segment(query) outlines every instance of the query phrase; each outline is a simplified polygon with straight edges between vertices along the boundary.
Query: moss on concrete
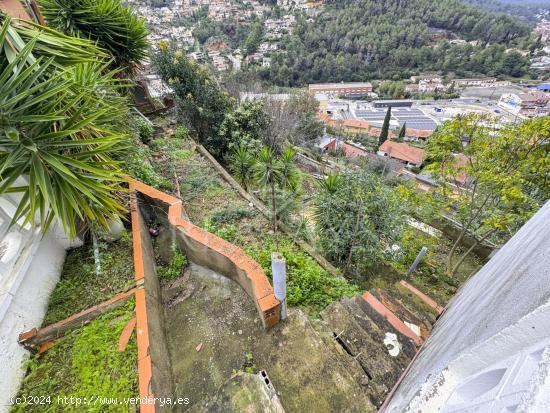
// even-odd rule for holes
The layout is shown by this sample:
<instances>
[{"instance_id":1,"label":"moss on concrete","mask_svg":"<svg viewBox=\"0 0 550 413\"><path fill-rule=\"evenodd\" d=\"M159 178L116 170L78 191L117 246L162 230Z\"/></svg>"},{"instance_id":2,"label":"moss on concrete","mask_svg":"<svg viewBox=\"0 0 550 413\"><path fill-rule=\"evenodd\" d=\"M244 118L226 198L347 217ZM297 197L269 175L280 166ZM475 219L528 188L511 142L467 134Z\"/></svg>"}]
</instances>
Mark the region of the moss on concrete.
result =
<instances>
[{"instance_id":1,"label":"moss on concrete","mask_svg":"<svg viewBox=\"0 0 550 413\"><path fill-rule=\"evenodd\" d=\"M165 288L166 316L170 354L172 362L177 397L188 397L197 409L202 408L236 372L245 370L250 364L250 352L253 362L253 371L266 370L286 412L333 412L337 411L356 412L374 411L360 383L363 371L333 340L331 330L314 328L309 318L299 310L291 311L288 319L267 332L263 329L253 302L237 284L226 278L199 267L192 265L186 276ZM237 396L236 402L246 402L251 395Z\"/></svg>"}]
</instances>

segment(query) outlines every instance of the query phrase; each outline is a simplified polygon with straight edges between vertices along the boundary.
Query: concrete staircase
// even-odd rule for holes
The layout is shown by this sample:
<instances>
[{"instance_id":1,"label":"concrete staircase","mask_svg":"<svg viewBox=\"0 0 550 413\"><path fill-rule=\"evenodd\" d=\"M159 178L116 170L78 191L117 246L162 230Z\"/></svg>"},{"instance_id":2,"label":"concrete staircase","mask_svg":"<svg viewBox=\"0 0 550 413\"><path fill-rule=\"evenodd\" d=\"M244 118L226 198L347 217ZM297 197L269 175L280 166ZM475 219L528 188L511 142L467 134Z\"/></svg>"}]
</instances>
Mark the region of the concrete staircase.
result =
<instances>
[{"instance_id":1,"label":"concrete staircase","mask_svg":"<svg viewBox=\"0 0 550 413\"><path fill-rule=\"evenodd\" d=\"M398 283L391 289L374 289L361 296L346 298L332 304L321 312L321 317L332 331L336 341L342 346L349 356L356 360L364 371L369 380L366 390L369 399L376 407L380 406L414 356L418 348L429 333L436 319L437 311L424 301L428 297L421 297L400 283Z\"/></svg>"}]
</instances>

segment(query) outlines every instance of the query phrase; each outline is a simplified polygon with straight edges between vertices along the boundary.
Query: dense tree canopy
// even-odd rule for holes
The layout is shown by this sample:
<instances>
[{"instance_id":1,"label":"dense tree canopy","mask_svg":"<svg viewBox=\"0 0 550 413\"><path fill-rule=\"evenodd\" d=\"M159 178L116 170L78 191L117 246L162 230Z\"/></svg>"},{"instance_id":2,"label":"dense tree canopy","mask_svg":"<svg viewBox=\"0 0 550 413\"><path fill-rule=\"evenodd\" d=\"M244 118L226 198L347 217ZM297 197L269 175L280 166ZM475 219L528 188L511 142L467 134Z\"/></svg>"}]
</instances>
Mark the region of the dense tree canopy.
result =
<instances>
[{"instance_id":1,"label":"dense tree canopy","mask_svg":"<svg viewBox=\"0 0 550 413\"><path fill-rule=\"evenodd\" d=\"M502 129L495 129L492 118L473 115L459 117L442 125L430 139L428 146L429 164L427 169L437 178L441 180L440 185L432 195L444 203L442 207L448 211L453 211L453 217L459 224L462 231L448 257L447 270L450 275L454 274L466 255L454 262L453 256L462 237L467 233L475 237L479 243L489 238L496 242L503 242L513 235L550 196L549 172L550 168L550 148L548 142L550 130L550 117L543 117L526 121L518 125L512 125ZM458 189L454 185L462 182L467 177L470 184L468 190ZM468 143L465 147L463 141L466 136Z\"/></svg>"},{"instance_id":2,"label":"dense tree canopy","mask_svg":"<svg viewBox=\"0 0 550 413\"><path fill-rule=\"evenodd\" d=\"M228 146L224 136L218 133L221 125L226 115L232 108L232 101L226 92L222 92L215 80L206 68L200 66L193 61L189 60L179 52L170 49L163 45L161 49L154 57L154 63L157 71L164 81L173 89L177 99L180 117L191 130L200 143L205 146L217 156L223 156Z\"/></svg>"},{"instance_id":3,"label":"dense tree canopy","mask_svg":"<svg viewBox=\"0 0 550 413\"><path fill-rule=\"evenodd\" d=\"M550 11L550 4L545 0L463 0L467 3L484 8L490 11L504 13L523 19L530 23L535 23L537 19L537 15L542 10L540 9Z\"/></svg>"},{"instance_id":4,"label":"dense tree canopy","mask_svg":"<svg viewBox=\"0 0 550 413\"><path fill-rule=\"evenodd\" d=\"M400 79L422 71L438 71L459 76L488 75L521 76L527 74L529 67L528 59L516 53L506 54L511 46L527 47L533 40L527 25L509 16L483 11L453 0L436 1L422 0L354 0L340 1L330 0L321 14L314 19L299 18L292 34L284 39L282 50L274 56L271 67L261 72L265 78L283 86L292 86L321 81L349 81L369 79ZM468 41L478 40L478 44L451 44L446 41L434 43L431 35L434 30L446 30L449 37L455 36Z\"/></svg>"},{"instance_id":5,"label":"dense tree canopy","mask_svg":"<svg viewBox=\"0 0 550 413\"><path fill-rule=\"evenodd\" d=\"M393 244L400 240L406 224L406 217L404 205L396 191L386 185L380 177L363 171L357 173L328 177L322 185L319 193L315 199L315 212L316 228L320 247L327 257L347 271L362 271L374 267L391 253Z\"/></svg>"}]
</instances>

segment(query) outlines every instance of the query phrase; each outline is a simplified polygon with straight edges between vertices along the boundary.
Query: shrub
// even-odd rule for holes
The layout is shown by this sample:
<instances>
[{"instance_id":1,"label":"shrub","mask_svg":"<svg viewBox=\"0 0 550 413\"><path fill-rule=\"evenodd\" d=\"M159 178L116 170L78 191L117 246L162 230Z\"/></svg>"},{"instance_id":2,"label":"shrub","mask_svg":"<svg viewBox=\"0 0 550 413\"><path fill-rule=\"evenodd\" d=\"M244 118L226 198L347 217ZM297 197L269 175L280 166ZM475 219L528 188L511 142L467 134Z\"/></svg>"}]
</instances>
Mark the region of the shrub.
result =
<instances>
[{"instance_id":1,"label":"shrub","mask_svg":"<svg viewBox=\"0 0 550 413\"><path fill-rule=\"evenodd\" d=\"M286 239L279 243L277 250L285 257L287 265L287 300L289 305L296 306L303 306L314 315L334 301L346 296L350 297L361 293L359 288L349 283L344 279L334 277L328 273L312 258L304 252L300 250L290 241ZM275 249L273 237L268 237L261 248L250 249L246 251L262 266L268 277L272 278L271 267L271 254Z\"/></svg>"},{"instance_id":2,"label":"shrub","mask_svg":"<svg viewBox=\"0 0 550 413\"><path fill-rule=\"evenodd\" d=\"M181 126L177 128L174 134L174 137L179 140L183 140L188 138L189 131L188 130L188 129L182 126Z\"/></svg>"},{"instance_id":3,"label":"shrub","mask_svg":"<svg viewBox=\"0 0 550 413\"><path fill-rule=\"evenodd\" d=\"M248 209L237 207L239 206L228 205L221 210L217 211L213 214L211 219L214 224L227 223L231 223L246 218L254 216L254 212Z\"/></svg>"},{"instance_id":4,"label":"shrub","mask_svg":"<svg viewBox=\"0 0 550 413\"><path fill-rule=\"evenodd\" d=\"M149 160L150 156L150 149L136 142L127 152L126 161L126 169L129 174L136 179L150 186L160 189L165 189L169 190L173 188L173 186L171 182L163 177L154 169Z\"/></svg>"},{"instance_id":5,"label":"shrub","mask_svg":"<svg viewBox=\"0 0 550 413\"><path fill-rule=\"evenodd\" d=\"M172 258L171 262L167 265L161 265L157 266L157 273L159 280L164 281L170 281L180 277L183 273L183 271L186 266L188 262L187 257L182 254L176 244L172 244Z\"/></svg>"},{"instance_id":6,"label":"shrub","mask_svg":"<svg viewBox=\"0 0 550 413\"><path fill-rule=\"evenodd\" d=\"M143 143L148 144L151 140L153 136L154 132L154 128L152 124L144 119L140 118L137 118L135 125L137 131L140 139Z\"/></svg>"},{"instance_id":7,"label":"shrub","mask_svg":"<svg viewBox=\"0 0 550 413\"><path fill-rule=\"evenodd\" d=\"M202 228L211 233L216 235L221 238L231 243L238 243L242 240L240 237L240 233L235 225L227 225L220 227L213 223L212 219L206 218L202 224Z\"/></svg>"}]
</instances>

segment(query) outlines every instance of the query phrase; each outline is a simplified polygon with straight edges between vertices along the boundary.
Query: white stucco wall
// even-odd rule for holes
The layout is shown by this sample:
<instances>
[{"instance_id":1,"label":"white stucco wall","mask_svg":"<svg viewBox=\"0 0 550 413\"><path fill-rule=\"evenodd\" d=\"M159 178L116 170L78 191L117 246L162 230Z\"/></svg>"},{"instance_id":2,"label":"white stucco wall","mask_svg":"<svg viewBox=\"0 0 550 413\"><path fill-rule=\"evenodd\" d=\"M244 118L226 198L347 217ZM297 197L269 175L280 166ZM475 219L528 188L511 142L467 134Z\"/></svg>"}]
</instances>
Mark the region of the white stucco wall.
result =
<instances>
[{"instance_id":1,"label":"white stucco wall","mask_svg":"<svg viewBox=\"0 0 550 413\"><path fill-rule=\"evenodd\" d=\"M387 406L385 413L422 412L432 413L439 412L539 412L550 411L548 404L550 394L550 201L460 290L437 323L431 335Z\"/></svg>"},{"instance_id":2,"label":"white stucco wall","mask_svg":"<svg viewBox=\"0 0 550 413\"><path fill-rule=\"evenodd\" d=\"M0 274L0 280L9 281L0 284L0 364L1 368L0 389L0 413L8 412L11 397L16 395L20 382L24 375L24 361L28 356L28 352L16 342L20 333L41 325L46 310L49 297L59 278L65 257L65 251L71 244L61 233L58 229L54 229L44 236L39 233L33 234L20 252L18 265L11 269L9 274Z\"/></svg>"}]
</instances>

